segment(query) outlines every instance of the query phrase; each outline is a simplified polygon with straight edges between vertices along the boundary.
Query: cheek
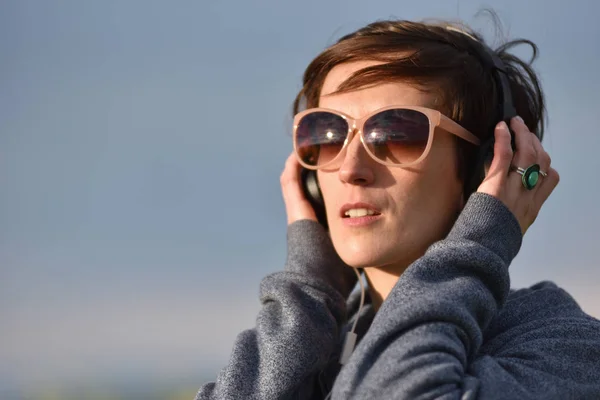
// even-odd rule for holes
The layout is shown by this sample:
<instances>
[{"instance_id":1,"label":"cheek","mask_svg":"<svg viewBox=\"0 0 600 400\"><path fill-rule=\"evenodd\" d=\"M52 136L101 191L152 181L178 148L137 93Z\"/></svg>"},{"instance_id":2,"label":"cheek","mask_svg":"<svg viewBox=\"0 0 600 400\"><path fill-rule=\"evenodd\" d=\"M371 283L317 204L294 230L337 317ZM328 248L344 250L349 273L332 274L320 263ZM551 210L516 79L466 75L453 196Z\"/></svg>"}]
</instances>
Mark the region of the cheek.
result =
<instances>
[{"instance_id":1,"label":"cheek","mask_svg":"<svg viewBox=\"0 0 600 400\"><path fill-rule=\"evenodd\" d=\"M439 170L431 173L428 180L429 193L426 197L426 202L429 206L431 214L435 215L439 219L441 224L453 223L464 204L463 185L461 181L458 177L458 173L454 163L450 162L445 165L441 166Z\"/></svg>"},{"instance_id":2,"label":"cheek","mask_svg":"<svg viewBox=\"0 0 600 400\"><path fill-rule=\"evenodd\" d=\"M433 215L445 220L450 214L453 218L457 209L462 209L463 199L463 185L458 173L458 157L456 148L450 143L442 143L442 145L434 146L428 156L422 164L417 177L411 180L408 193L410 205L421 214Z\"/></svg>"},{"instance_id":3,"label":"cheek","mask_svg":"<svg viewBox=\"0 0 600 400\"><path fill-rule=\"evenodd\" d=\"M329 211L330 208L334 206L332 204L334 201L334 193L337 193L336 185L339 185L339 178L338 180L335 173L322 172L324 171L318 169L317 174L317 178L323 199L327 210Z\"/></svg>"},{"instance_id":4,"label":"cheek","mask_svg":"<svg viewBox=\"0 0 600 400\"><path fill-rule=\"evenodd\" d=\"M451 181L449 183L455 183L460 180L458 172L459 168L459 153L456 142L453 137L446 135L442 135L433 145L431 151L426 160L427 164L427 168L433 175L437 174Z\"/></svg>"}]
</instances>

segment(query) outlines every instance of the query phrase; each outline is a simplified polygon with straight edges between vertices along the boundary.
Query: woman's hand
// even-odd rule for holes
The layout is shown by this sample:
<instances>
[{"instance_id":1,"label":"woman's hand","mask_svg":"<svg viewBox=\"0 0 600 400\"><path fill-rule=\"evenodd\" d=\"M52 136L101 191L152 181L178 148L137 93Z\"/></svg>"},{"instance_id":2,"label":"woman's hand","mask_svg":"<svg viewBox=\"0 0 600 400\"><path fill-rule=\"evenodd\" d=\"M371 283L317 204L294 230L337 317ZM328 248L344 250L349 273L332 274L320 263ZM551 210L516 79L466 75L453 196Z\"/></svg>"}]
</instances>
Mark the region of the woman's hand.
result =
<instances>
[{"instance_id":1,"label":"woman's hand","mask_svg":"<svg viewBox=\"0 0 600 400\"><path fill-rule=\"evenodd\" d=\"M491 195L502 201L515 216L519 222L523 235L534 222L543 204L559 182L559 174L550 166L551 160L549 155L543 148L539 140L527 127L519 117L511 119L511 127L515 135L515 149L514 154L511 145L511 135L505 122L501 122L496 126L495 135L494 156L486 177L477 190ZM540 170L547 175L540 174L537 184L532 190L526 189L522 182L522 176L514 170L517 166L525 169L533 164L539 164Z\"/></svg>"},{"instance_id":2,"label":"woman's hand","mask_svg":"<svg viewBox=\"0 0 600 400\"><path fill-rule=\"evenodd\" d=\"M306 198L303 191L300 180L300 174L302 166L299 163L293 151L286 161L285 167L280 177L282 192L286 209L288 225L298 220L307 219L318 221L314 210L309 202Z\"/></svg>"}]
</instances>

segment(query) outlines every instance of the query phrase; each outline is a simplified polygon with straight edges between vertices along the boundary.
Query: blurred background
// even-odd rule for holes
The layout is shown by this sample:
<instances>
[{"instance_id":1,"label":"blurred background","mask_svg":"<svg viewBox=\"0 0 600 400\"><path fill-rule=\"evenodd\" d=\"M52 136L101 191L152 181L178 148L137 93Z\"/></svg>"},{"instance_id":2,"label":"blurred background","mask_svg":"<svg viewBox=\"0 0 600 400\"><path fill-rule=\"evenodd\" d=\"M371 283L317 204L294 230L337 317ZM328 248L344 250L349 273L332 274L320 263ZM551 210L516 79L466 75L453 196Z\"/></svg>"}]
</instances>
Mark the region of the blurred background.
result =
<instances>
[{"instance_id":1,"label":"blurred background","mask_svg":"<svg viewBox=\"0 0 600 400\"><path fill-rule=\"evenodd\" d=\"M300 86L302 71L315 55L341 36L377 19L394 17L406 19L445 18L464 20L498 45L489 18L475 17L480 9L492 5L503 23L507 38L527 37L539 45L541 53L536 66L546 92L550 119L545 144L562 181L525 237L521 252L511 266L512 286L516 288L551 279L570 292L588 314L600 318L598 234L600 189L598 174L598 129L600 50L599 4L591 0L563 2L531 1L412 1L356 0L287 2L272 0L233 1L79 0L0 0L0 399L191 399L200 385L214 378L227 361L234 338L241 330L252 327L259 307L258 286L262 277L284 267L286 218L278 179L291 148L291 103ZM525 47L515 53L529 57Z\"/></svg>"}]
</instances>

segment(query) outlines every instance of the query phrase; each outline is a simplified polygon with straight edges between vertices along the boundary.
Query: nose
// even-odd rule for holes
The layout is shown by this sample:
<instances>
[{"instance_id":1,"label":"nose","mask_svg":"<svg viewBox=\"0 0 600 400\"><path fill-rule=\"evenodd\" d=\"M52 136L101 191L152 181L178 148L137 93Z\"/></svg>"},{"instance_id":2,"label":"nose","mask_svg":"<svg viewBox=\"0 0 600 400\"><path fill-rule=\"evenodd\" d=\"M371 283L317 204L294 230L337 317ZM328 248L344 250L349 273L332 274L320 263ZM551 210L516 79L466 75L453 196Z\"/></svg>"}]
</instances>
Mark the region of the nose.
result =
<instances>
[{"instance_id":1,"label":"nose","mask_svg":"<svg viewBox=\"0 0 600 400\"><path fill-rule=\"evenodd\" d=\"M360 135L355 134L345 150L344 158L339 170L339 177L342 182L348 183L356 185L365 186L372 184L374 180L374 164L375 162L366 151L360 139Z\"/></svg>"}]
</instances>

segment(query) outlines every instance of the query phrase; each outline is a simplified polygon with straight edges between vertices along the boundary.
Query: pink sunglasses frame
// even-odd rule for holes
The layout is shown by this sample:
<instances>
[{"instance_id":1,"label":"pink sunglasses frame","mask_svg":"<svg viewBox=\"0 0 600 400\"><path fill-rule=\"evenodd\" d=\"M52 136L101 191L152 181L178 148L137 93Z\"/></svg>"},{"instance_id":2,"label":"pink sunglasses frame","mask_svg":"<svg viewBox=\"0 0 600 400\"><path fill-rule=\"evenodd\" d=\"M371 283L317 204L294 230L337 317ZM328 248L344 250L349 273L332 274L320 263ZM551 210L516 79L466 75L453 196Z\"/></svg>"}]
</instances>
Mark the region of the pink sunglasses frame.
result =
<instances>
[{"instance_id":1,"label":"pink sunglasses frame","mask_svg":"<svg viewBox=\"0 0 600 400\"><path fill-rule=\"evenodd\" d=\"M444 131L455 135L475 145L480 145L480 141L477 137L457 123L437 110L418 106L389 106L375 110L359 119L356 119L346 114L336 110L325 108L311 108L294 115L293 138L294 151L299 162L303 167L313 170L321 169L331 165L339 159L341 155L345 153L348 145L353 139L355 134L359 135L363 147L370 156L379 163L387 166L396 167L408 167L417 164L426 158L432 145L434 137L434 133L437 127ZM426 115L429 121L429 131L428 142L422 155L416 160L410 163L400 164L384 161L377 158L369 149L365 143L363 130L364 124L368 119L377 114L392 109L405 109L418 111ZM302 161L297 148L297 128L302 118L314 112L328 112L339 116L345 119L348 123L349 130L341 150L331 161L319 166L312 166Z\"/></svg>"}]
</instances>

